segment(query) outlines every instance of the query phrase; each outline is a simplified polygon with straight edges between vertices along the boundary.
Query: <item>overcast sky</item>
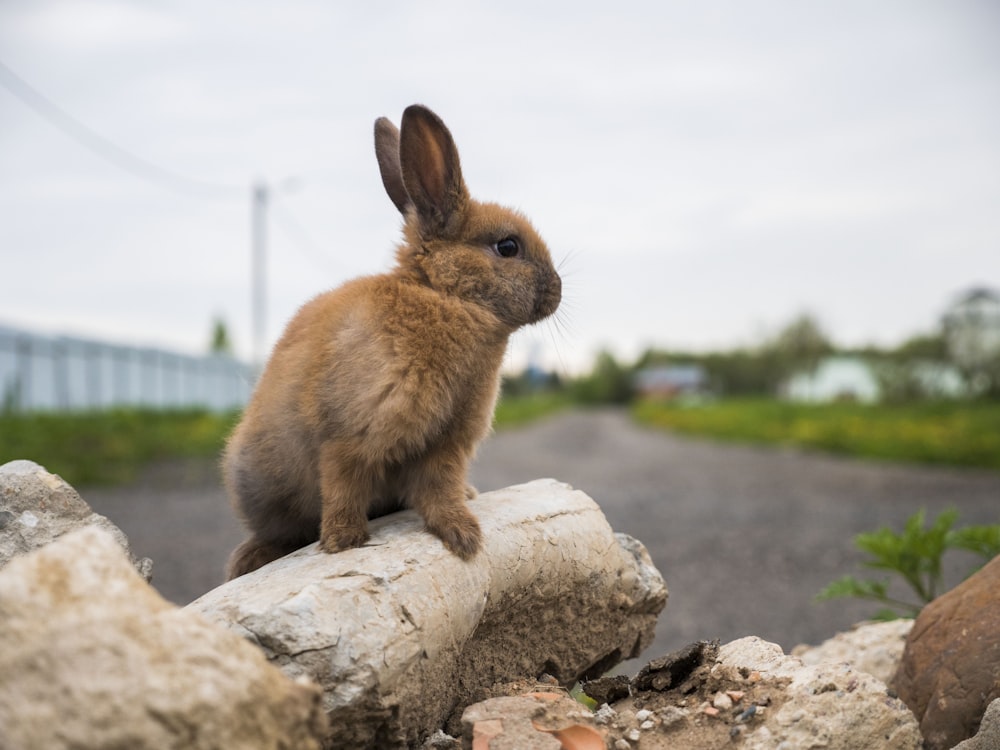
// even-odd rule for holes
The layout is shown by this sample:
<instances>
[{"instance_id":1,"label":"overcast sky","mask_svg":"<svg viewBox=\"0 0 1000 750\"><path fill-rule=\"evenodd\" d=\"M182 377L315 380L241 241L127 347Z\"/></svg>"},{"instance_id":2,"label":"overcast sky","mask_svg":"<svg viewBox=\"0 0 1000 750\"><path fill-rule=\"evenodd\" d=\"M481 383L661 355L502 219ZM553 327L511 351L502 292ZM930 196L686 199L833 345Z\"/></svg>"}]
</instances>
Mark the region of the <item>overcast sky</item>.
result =
<instances>
[{"instance_id":1,"label":"overcast sky","mask_svg":"<svg viewBox=\"0 0 1000 750\"><path fill-rule=\"evenodd\" d=\"M803 311L812 312L840 345L891 344L932 328L955 294L973 285L1000 286L1000 3L970 1L782 2L352 3L244 0L138 2L5 0L0 5L0 61L74 120L56 125L10 92L11 77L0 71L0 324L193 351L205 349L213 316L227 320L241 356L250 356L250 190L254 180L265 180L276 192L269 230L268 335L272 343L298 306L325 288L390 266L400 221L379 180L371 139L373 119L421 101L439 113L455 135L472 195L517 206L533 219L564 273L564 301L557 326L546 323L516 341L512 367L534 348L547 363L577 369L602 345L627 358L649 345L700 350L755 343ZM89 132L113 144L98 154L80 142ZM150 165L130 165L114 146Z\"/></svg>"}]
</instances>

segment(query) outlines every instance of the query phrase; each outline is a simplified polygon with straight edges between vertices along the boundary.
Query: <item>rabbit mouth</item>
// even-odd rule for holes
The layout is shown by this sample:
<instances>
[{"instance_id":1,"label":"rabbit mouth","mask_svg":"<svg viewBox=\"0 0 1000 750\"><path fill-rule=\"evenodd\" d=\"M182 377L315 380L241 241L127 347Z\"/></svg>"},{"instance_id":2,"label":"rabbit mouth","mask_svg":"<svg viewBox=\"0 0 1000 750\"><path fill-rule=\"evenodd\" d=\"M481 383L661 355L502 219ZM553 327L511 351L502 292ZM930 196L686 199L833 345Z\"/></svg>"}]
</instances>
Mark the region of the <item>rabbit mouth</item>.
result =
<instances>
[{"instance_id":1,"label":"rabbit mouth","mask_svg":"<svg viewBox=\"0 0 1000 750\"><path fill-rule=\"evenodd\" d=\"M558 274L553 272L540 282L535 307L532 314L531 324L537 322L549 316L555 312L561 301L561 279Z\"/></svg>"}]
</instances>

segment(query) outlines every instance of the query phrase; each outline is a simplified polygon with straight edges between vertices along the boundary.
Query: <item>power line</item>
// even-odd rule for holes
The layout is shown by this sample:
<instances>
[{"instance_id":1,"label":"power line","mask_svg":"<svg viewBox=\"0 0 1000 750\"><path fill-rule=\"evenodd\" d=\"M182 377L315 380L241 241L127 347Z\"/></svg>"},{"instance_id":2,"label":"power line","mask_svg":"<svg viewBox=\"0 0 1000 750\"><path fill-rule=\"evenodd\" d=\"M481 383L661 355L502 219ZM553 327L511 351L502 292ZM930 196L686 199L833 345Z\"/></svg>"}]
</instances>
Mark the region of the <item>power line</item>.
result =
<instances>
[{"instance_id":1,"label":"power line","mask_svg":"<svg viewBox=\"0 0 1000 750\"><path fill-rule=\"evenodd\" d=\"M246 187L222 184L193 178L168 170L131 153L79 121L21 78L0 60L0 84L40 116L62 132L106 161L142 180L173 190L197 197L222 199L246 199Z\"/></svg>"},{"instance_id":2,"label":"power line","mask_svg":"<svg viewBox=\"0 0 1000 750\"><path fill-rule=\"evenodd\" d=\"M142 180L195 197L222 199L246 199L246 187L223 184L192 178L159 166L130 152L85 125L25 81L0 60L0 84L57 129L104 160ZM254 365L262 365L265 332L267 214L269 205L275 205L269 198L268 185L261 183L254 186L251 192L251 277L251 313L254 344ZM277 219L296 248L317 265L330 272L329 257L284 207L278 205ZM301 177L286 178L278 187L293 187L301 181ZM313 170L320 174L326 170Z\"/></svg>"},{"instance_id":3,"label":"power line","mask_svg":"<svg viewBox=\"0 0 1000 750\"><path fill-rule=\"evenodd\" d=\"M300 255L319 269L335 278L342 277L344 273L343 267L334 261L330 256L321 246L304 228L285 205L278 201L272 201L270 206L273 210L271 215L287 239L291 240L293 246L299 251Z\"/></svg>"}]
</instances>

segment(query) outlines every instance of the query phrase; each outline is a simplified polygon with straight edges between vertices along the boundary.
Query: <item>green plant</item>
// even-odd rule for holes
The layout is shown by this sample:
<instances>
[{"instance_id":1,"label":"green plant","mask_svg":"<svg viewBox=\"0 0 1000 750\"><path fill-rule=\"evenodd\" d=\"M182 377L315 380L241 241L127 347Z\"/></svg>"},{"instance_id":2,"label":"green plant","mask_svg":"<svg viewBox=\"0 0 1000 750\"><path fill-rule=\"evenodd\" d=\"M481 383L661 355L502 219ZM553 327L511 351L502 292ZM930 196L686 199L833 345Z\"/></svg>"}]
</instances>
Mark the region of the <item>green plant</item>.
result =
<instances>
[{"instance_id":1,"label":"green plant","mask_svg":"<svg viewBox=\"0 0 1000 750\"><path fill-rule=\"evenodd\" d=\"M857 535L854 540L855 546L872 558L863 562L866 567L899 574L916 596L917 603L896 598L889 594L889 580L860 580L848 575L829 584L816 598L822 600L851 596L878 602L886 606L875 615L875 619L890 620L902 616L913 617L942 591L942 557L950 549L970 551L988 561L1000 553L1000 524L971 526L953 529L959 513L950 508L940 513L929 528L925 528L925 513L922 509L908 519L901 534L884 526L876 531Z\"/></svg>"}]
</instances>

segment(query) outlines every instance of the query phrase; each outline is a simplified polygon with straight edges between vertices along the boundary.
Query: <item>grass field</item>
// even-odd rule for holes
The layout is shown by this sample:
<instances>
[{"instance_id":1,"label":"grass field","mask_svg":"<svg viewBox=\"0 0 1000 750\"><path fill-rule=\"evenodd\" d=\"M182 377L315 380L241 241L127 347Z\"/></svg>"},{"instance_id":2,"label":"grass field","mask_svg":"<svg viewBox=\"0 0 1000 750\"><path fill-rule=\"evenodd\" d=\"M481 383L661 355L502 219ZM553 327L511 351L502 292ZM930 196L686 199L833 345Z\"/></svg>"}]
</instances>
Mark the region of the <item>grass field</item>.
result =
<instances>
[{"instance_id":1,"label":"grass field","mask_svg":"<svg viewBox=\"0 0 1000 750\"><path fill-rule=\"evenodd\" d=\"M145 463L165 458L218 455L237 417L236 413L218 414L201 411L159 411L135 409L102 412L65 414L0 415L0 464L15 459L26 458L41 464L73 485L117 484L130 481Z\"/></svg>"},{"instance_id":2,"label":"grass field","mask_svg":"<svg viewBox=\"0 0 1000 750\"><path fill-rule=\"evenodd\" d=\"M555 393L540 393L531 395L524 395L513 397L502 397L497 405L494 423L495 429L501 429L523 425L544 417L571 406L572 402L567 395Z\"/></svg>"},{"instance_id":3,"label":"grass field","mask_svg":"<svg viewBox=\"0 0 1000 750\"><path fill-rule=\"evenodd\" d=\"M101 412L61 414L0 415L0 464L16 459L31 459L75 486L87 486L125 483L132 480L143 466L155 460L182 457L214 458L220 455L227 436L238 419L238 413L219 414L202 411L161 411L134 409L124 409ZM496 424L498 429L532 421L567 405L566 399L548 394L503 400L497 407Z\"/></svg>"},{"instance_id":4,"label":"grass field","mask_svg":"<svg viewBox=\"0 0 1000 750\"><path fill-rule=\"evenodd\" d=\"M643 402L633 406L633 415L640 424L723 440L791 445L839 454L875 459L1000 469L1000 403L974 402L918 403L898 406L839 403L814 405L785 403L771 400L723 400L699 405L686 406L670 403Z\"/></svg>"}]
</instances>

